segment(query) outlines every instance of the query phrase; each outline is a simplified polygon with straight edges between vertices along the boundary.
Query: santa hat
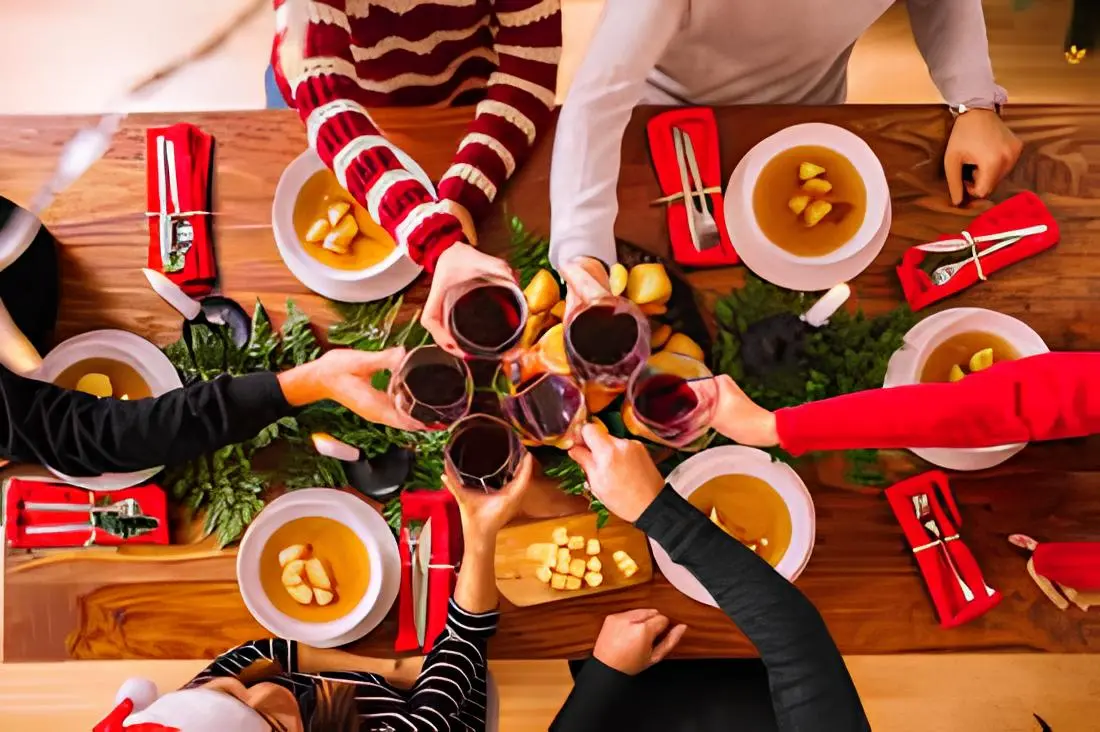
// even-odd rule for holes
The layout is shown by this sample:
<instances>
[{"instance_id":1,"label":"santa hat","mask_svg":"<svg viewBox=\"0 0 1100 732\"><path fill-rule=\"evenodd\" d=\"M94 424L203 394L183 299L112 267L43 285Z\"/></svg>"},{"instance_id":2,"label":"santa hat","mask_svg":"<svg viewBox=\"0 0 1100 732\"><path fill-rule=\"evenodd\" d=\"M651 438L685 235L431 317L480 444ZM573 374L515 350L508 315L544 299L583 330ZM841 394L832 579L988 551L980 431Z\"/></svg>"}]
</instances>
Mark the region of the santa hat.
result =
<instances>
[{"instance_id":1,"label":"santa hat","mask_svg":"<svg viewBox=\"0 0 1100 732\"><path fill-rule=\"evenodd\" d=\"M130 679L123 683L116 696L115 707L107 717L94 727L93 732L220 732L227 729L236 732L270 732L270 726L264 719L245 703L226 693L211 689L198 688L176 691L158 697L156 685L148 679Z\"/></svg>"}]
</instances>

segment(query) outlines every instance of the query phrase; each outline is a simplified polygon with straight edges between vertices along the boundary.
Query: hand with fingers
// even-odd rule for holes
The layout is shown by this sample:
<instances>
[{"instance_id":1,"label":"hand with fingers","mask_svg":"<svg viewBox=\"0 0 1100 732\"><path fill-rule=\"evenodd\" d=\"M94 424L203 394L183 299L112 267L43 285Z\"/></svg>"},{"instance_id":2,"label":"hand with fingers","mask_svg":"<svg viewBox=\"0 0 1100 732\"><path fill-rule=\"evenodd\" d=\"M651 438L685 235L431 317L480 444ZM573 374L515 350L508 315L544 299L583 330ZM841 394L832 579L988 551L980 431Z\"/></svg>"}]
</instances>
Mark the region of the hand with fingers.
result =
<instances>
[{"instance_id":1,"label":"hand with fingers","mask_svg":"<svg viewBox=\"0 0 1100 732\"><path fill-rule=\"evenodd\" d=\"M779 444L776 415L752 401L730 376L724 374L716 377L719 396L718 402L711 424L712 428L728 438L742 445L758 447L771 447Z\"/></svg>"},{"instance_id":2,"label":"hand with fingers","mask_svg":"<svg viewBox=\"0 0 1100 732\"><path fill-rule=\"evenodd\" d=\"M365 420L406 430L425 430L426 426L397 409L391 397L385 391L373 388L372 379L378 371L397 369L405 355L405 348L399 347L377 352L368 352L351 349L330 350L318 359L278 374L278 380L285 397L292 406L302 406L318 401L330 399L353 411Z\"/></svg>"},{"instance_id":3,"label":"hand with fingers","mask_svg":"<svg viewBox=\"0 0 1100 732\"><path fill-rule=\"evenodd\" d=\"M430 289L421 318L421 323L437 344L449 352L460 355L461 351L450 331L444 310L446 294L452 288L473 279L478 279L516 282L515 272L504 260L484 253L467 244L460 243L451 246L441 254L437 262Z\"/></svg>"},{"instance_id":4,"label":"hand with fingers","mask_svg":"<svg viewBox=\"0 0 1100 732\"><path fill-rule=\"evenodd\" d=\"M659 494L664 484L664 480L643 444L637 441L621 439L611 436L600 423L585 424L581 431L582 443L570 449L569 454L582 468L586 474L589 490L613 513L624 520L632 522L636 521Z\"/></svg>"},{"instance_id":5,"label":"hand with fingers","mask_svg":"<svg viewBox=\"0 0 1100 732\"><path fill-rule=\"evenodd\" d=\"M572 312L594 301L611 296L609 274L602 262L591 257L577 257L562 267L561 274L567 287L565 318L569 317Z\"/></svg>"},{"instance_id":6,"label":"hand with fingers","mask_svg":"<svg viewBox=\"0 0 1100 732\"><path fill-rule=\"evenodd\" d=\"M631 676L636 675L664 659L677 645L687 631L687 625L677 624L669 630L672 621L654 609L638 609L608 616L605 620L593 652L594 657L607 666Z\"/></svg>"},{"instance_id":7,"label":"hand with fingers","mask_svg":"<svg viewBox=\"0 0 1100 732\"><path fill-rule=\"evenodd\" d=\"M945 168L952 205L961 205L965 191L975 198L985 198L990 195L998 183L1011 171L1021 154L1023 145L994 110L970 109L957 117L950 135L945 155ZM963 165L974 165L976 169L973 182L964 182Z\"/></svg>"},{"instance_id":8,"label":"hand with fingers","mask_svg":"<svg viewBox=\"0 0 1100 732\"><path fill-rule=\"evenodd\" d=\"M532 482L534 462L533 456L528 452L521 461L514 478L500 490L488 492L464 487L449 473L444 474L443 481L446 488L453 494L461 512L464 535L468 540L472 537L487 539L494 539L499 530L518 514L525 494Z\"/></svg>"}]
</instances>

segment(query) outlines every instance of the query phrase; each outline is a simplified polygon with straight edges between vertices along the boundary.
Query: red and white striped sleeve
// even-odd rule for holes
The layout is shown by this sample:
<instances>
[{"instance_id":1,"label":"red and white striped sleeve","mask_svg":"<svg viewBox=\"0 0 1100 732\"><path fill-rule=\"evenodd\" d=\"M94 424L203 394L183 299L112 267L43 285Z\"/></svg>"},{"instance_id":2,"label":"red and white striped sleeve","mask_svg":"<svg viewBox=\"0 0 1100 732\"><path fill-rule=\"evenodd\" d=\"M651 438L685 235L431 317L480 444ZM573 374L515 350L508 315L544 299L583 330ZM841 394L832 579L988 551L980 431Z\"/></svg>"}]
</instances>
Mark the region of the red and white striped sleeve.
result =
<instances>
[{"instance_id":1,"label":"red and white striped sleeve","mask_svg":"<svg viewBox=\"0 0 1100 732\"><path fill-rule=\"evenodd\" d=\"M275 0L277 33L272 59L280 89L305 122L309 143L355 200L365 207L371 215L415 261L431 271L440 253L452 244L466 240L461 224L446 201L438 201L405 165L408 156L386 139L358 99L360 92L351 45L351 29L342 1L308 2L308 31L305 35L304 59L291 78L286 78L279 62L279 43L287 29L288 13L293 0Z\"/></svg>"},{"instance_id":2,"label":"red and white striped sleeve","mask_svg":"<svg viewBox=\"0 0 1100 732\"><path fill-rule=\"evenodd\" d=\"M528 156L536 140L545 130L551 119L555 101L558 60L561 54L562 30L560 0L494 0L494 19L496 30L494 48L498 57L498 68L489 78L486 98L477 105L476 116L461 143L451 166L439 183L439 197L459 203L475 221L483 217L500 189Z\"/></svg>"}]
</instances>

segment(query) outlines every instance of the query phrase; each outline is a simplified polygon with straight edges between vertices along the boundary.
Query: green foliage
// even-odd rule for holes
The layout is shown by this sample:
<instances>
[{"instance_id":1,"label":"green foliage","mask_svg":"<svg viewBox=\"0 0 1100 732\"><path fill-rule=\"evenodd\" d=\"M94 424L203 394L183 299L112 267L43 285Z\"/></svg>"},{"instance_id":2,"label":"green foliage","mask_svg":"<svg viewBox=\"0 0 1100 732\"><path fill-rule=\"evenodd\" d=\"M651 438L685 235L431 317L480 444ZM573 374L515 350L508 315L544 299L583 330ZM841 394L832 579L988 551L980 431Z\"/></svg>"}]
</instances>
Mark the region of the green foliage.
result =
<instances>
[{"instance_id":1,"label":"green foliage","mask_svg":"<svg viewBox=\"0 0 1100 732\"><path fill-rule=\"evenodd\" d=\"M287 305L287 317L280 331L280 338L275 359L277 367L285 369L300 365L316 359L320 356L321 350L313 330L309 319L293 302L288 300Z\"/></svg>"},{"instance_id":2,"label":"green foliage","mask_svg":"<svg viewBox=\"0 0 1100 732\"><path fill-rule=\"evenodd\" d=\"M549 239L530 232L519 218L513 216L509 221L509 227L511 243L509 258L511 266L517 271L521 286L526 287L540 269L545 269L551 272L560 282L560 278L550 264L549 255L550 243Z\"/></svg>"},{"instance_id":3,"label":"green foliage","mask_svg":"<svg viewBox=\"0 0 1100 732\"><path fill-rule=\"evenodd\" d=\"M345 346L367 351L378 351L400 345L410 349L430 342L430 336L420 324L418 311L405 323L394 330L403 302L403 297L396 296L369 303L351 304L337 303L336 308L342 317L342 321L332 326L329 331L329 342L334 345Z\"/></svg>"},{"instance_id":4,"label":"green foliage","mask_svg":"<svg viewBox=\"0 0 1100 732\"><path fill-rule=\"evenodd\" d=\"M792 293L749 274L744 287L716 302L715 315L718 328L713 349L714 370L732 376L749 397L762 406L774 410L863 390L881 387L890 356L902 345L904 335L917 320L907 305L878 317L868 317L861 310L853 314L843 310L833 315L828 324L811 332L806 339L804 356L794 370L771 372L763 378L746 375L740 355L741 339L749 326L764 318L781 313L802 314L821 294ZM877 466L878 451L864 450L849 453L849 479L865 485L880 485L884 479ZM789 463L793 458L778 449L772 456Z\"/></svg>"},{"instance_id":5,"label":"green foliage","mask_svg":"<svg viewBox=\"0 0 1100 732\"><path fill-rule=\"evenodd\" d=\"M557 481L562 491L570 495L580 495L586 497L589 501L589 507L597 515L597 528L602 528L609 518L609 512L599 499L595 498L587 488L587 477L579 464L566 455L558 453L556 459L547 460L543 467L545 475Z\"/></svg>"}]
</instances>

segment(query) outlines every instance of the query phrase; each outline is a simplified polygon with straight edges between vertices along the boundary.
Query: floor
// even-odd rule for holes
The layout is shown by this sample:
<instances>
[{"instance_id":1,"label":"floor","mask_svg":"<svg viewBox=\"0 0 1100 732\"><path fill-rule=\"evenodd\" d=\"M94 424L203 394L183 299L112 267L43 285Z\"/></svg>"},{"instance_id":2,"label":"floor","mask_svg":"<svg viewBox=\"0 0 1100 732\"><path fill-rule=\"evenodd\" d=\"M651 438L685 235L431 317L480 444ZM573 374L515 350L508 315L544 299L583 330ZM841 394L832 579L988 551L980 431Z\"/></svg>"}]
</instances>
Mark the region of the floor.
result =
<instances>
[{"instance_id":1,"label":"floor","mask_svg":"<svg viewBox=\"0 0 1100 732\"><path fill-rule=\"evenodd\" d=\"M129 85L190 49L215 30L222 27L254 0L95 0L47 0L36 2L1 1L5 42L0 44L0 89L1 113L68 113L100 111ZM1077 67L1064 63L1062 48L1071 0L984 0L994 65L997 77L1014 102L1079 102L1100 100L1100 59L1092 58ZM266 10L240 26L227 45L214 56L186 70L142 103L143 109L161 111L252 109L264 106L263 75L269 53L273 23L270 11ZM850 102L936 102L940 100L911 38L903 2L888 12L858 43L850 66ZM565 18L565 45L559 88L566 89L593 30L604 0L562 0Z\"/></svg>"},{"instance_id":2,"label":"floor","mask_svg":"<svg viewBox=\"0 0 1100 732\"><path fill-rule=\"evenodd\" d=\"M40 0L36 2L0 1L4 38L0 48L0 95L5 114L94 112L104 109L125 87L190 49L212 31L230 21L248 0ZM1091 657L982 655L861 657L847 659L875 728L903 732L935 728L949 731L987 729L1009 732L1039 729L1031 714L1037 711L1058 732L1084 732L1100 714L1100 665ZM56 732L85 731L102 715L121 680L134 675L155 678L163 690L177 687L202 665L195 662L106 662L0 666L0 726L12 732L48 728ZM1100 58L1072 67L1063 62L1061 48L1069 11L1069 0L984 0L996 76L1015 102L1100 102ZM143 103L144 110L170 111L261 108L264 103L262 76L270 47L272 19L267 11L241 26L227 45L215 56L182 72ZM903 5L888 12L858 43L850 68L850 102L938 102L939 97L912 42ZM508 662L493 666L502 688L504 729L513 732L544 729L568 691L569 678L561 662ZM602 0L563 0L566 40L559 89L566 89L598 18Z\"/></svg>"}]
</instances>

